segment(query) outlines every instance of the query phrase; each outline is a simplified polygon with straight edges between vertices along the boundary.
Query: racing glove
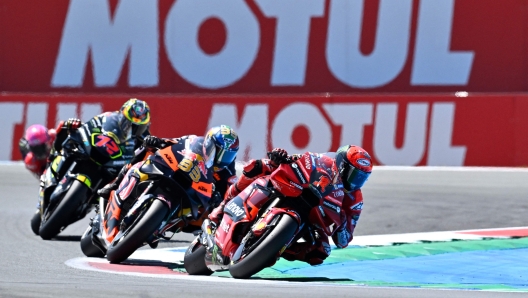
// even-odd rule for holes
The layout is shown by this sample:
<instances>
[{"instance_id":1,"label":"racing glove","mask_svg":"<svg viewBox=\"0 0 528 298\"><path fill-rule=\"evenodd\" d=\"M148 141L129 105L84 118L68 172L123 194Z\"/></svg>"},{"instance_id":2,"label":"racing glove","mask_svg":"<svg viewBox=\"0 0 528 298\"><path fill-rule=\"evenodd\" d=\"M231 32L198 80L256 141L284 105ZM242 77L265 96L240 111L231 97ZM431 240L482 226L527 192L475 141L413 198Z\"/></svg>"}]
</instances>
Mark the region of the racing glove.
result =
<instances>
[{"instance_id":1,"label":"racing glove","mask_svg":"<svg viewBox=\"0 0 528 298\"><path fill-rule=\"evenodd\" d=\"M150 135L146 137L144 141L144 145L147 147L156 148L160 148L164 142L159 138L155 136Z\"/></svg>"},{"instance_id":2,"label":"racing glove","mask_svg":"<svg viewBox=\"0 0 528 298\"><path fill-rule=\"evenodd\" d=\"M102 188L98 190L97 189L97 194L101 197L106 200L108 200L110 195L111 191L116 190L122 181L123 181L124 177L131 165L129 164L123 166L118 174L118 176L111 182L106 185Z\"/></svg>"},{"instance_id":3,"label":"racing glove","mask_svg":"<svg viewBox=\"0 0 528 298\"><path fill-rule=\"evenodd\" d=\"M281 148L275 148L270 152L268 152L268 156L273 166L278 167L280 164L289 162L288 161L288 155L287 151Z\"/></svg>"},{"instance_id":4,"label":"racing glove","mask_svg":"<svg viewBox=\"0 0 528 298\"><path fill-rule=\"evenodd\" d=\"M76 118L70 118L64 123L64 127L69 131L74 131L78 129L82 124L80 119Z\"/></svg>"}]
</instances>

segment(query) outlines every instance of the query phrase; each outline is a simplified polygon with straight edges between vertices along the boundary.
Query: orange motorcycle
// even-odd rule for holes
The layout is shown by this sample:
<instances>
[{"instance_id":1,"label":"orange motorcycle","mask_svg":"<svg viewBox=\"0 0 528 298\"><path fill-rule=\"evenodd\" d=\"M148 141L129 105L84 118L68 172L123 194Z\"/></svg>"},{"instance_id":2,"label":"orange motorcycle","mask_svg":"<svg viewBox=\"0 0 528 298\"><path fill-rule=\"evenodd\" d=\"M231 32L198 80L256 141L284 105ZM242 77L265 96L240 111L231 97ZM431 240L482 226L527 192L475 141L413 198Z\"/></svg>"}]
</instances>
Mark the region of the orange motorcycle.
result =
<instances>
[{"instance_id":1,"label":"orange motorcycle","mask_svg":"<svg viewBox=\"0 0 528 298\"><path fill-rule=\"evenodd\" d=\"M140 247L148 243L153 249L161 239L169 240L176 233L189 228L189 223L198 221L196 229L200 229L199 219L204 216L206 210L210 210L214 206L213 202L220 201L214 190L214 180L211 166L214 158L214 152L205 152L203 145L203 137L193 137L158 150L143 161L137 163L130 168L116 191L112 192L108 203L101 202L100 207L81 240L81 248L86 255L92 257L106 257L111 263L119 263L125 260Z\"/></svg>"}]
</instances>

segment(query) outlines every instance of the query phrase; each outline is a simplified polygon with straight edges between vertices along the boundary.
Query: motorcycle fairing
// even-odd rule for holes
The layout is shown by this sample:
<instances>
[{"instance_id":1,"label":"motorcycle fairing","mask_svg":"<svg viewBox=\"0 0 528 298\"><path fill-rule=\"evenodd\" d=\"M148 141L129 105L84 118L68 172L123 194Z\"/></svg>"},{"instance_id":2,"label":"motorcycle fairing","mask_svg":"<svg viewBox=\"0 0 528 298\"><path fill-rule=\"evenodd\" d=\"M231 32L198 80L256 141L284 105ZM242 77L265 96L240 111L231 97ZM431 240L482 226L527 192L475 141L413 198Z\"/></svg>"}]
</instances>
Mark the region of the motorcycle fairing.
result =
<instances>
[{"instance_id":1,"label":"motorcycle fairing","mask_svg":"<svg viewBox=\"0 0 528 298\"><path fill-rule=\"evenodd\" d=\"M320 165L316 164L313 154L309 154L289 164L281 164L278 169L271 174L271 181L274 187L285 196L290 197L299 197L302 193L303 189L310 187L311 188L314 181L314 175L318 175L318 169ZM324 186L329 185L323 183ZM317 192L316 195L321 196ZM327 181L331 183L331 180ZM318 191L314 189L313 191Z\"/></svg>"},{"instance_id":2,"label":"motorcycle fairing","mask_svg":"<svg viewBox=\"0 0 528 298\"><path fill-rule=\"evenodd\" d=\"M224 216L215 234L215 243L225 257L229 257L233 262L239 259L242 253L239 249L245 241L239 236L247 234L243 231L251 224L250 228L255 236L262 236L264 232L274 225L282 215L286 214L292 217L301 223L301 218L299 214L293 210L277 207L271 207L257 219L260 210L273 196L272 190L264 186L268 184L269 178L263 177L254 181L242 192L236 197L229 201L224 208Z\"/></svg>"},{"instance_id":3,"label":"motorcycle fairing","mask_svg":"<svg viewBox=\"0 0 528 298\"><path fill-rule=\"evenodd\" d=\"M149 206L155 199L160 197L153 194L143 194L138 198L134 204L123 218L121 224L125 228L129 226L145 208ZM163 198L159 200L163 202L170 208L170 202ZM123 230L123 228L120 229Z\"/></svg>"},{"instance_id":4,"label":"motorcycle fairing","mask_svg":"<svg viewBox=\"0 0 528 298\"><path fill-rule=\"evenodd\" d=\"M135 170L134 173L139 179L139 181L145 181L148 179L156 179L156 176L162 176L166 178L165 181L170 184L174 188L187 195L191 204L190 207L190 213L195 220L199 217L199 205L203 204L203 202L207 203L212 194L212 184L203 182L196 183L192 182L191 187L185 189L179 184L173 181L172 177L174 177L175 173L159 155L153 155L142 163L140 168ZM126 189L133 188L133 186L130 186Z\"/></svg>"},{"instance_id":5,"label":"motorcycle fairing","mask_svg":"<svg viewBox=\"0 0 528 298\"><path fill-rule=\"evenodd\" d=\"M184 143L177 143L162 149L158 150L144 161L133 165L121 183L116 192L112 193L113 196L117 195L122 202L126 201L131 195L134 190L141 186L141 182L148 183L149 180L158 183L154 194L142 194L128 211L126 215L121 219L120 208L116 208L119 200L113 199L109 202L103 223L104 227L104 239L107 244L111 243L120 231L119 226L120 220L127 224L133 222L142 209L150 205L153 200L158 199L165 203L171 210L163 224L174 225L177 221L166 222L178 212L177 217L191 217L198 220L200 204L206 206L212 194L212 176L201 175L198 166L201 157L195 153L188 151L189 143ZM189 203L182 206L178 196L186 195ZM165 231L161 230L160 235Z\"/></svg>"},{"instance_id":6,"label":"motorcycle fairing","mask_svg":"<svg viewBox=\"0 0 528 298\"><path fill-rule=\"evenodd\" d=\"M55 204L59 202L62 197L62 195L68 191L74 179L76 179L76 175L73 175L68 172L60 181L55 188L50 196L49 201L49 205L53 206Z\"/></svg>"},{"instance_id":7,"label":"motorcycle fairing","mask_svg":"<svg viewBox=\"0 0 528 298\"><path fill-rule=\"evenodd\" d=\"M61 155L57 155L50 165L49 169L51 169L51 171L49 174L54 176L56 177L58 176L58 172L61 167L64 163L66 159L64 156ZM47 170L46 172L48 172Z\"/></svg>"},{"instance_id":8,"label":"motorcycle fairing","mask_svg":"<svg viewBox=\"0 0 528 298\"><path fill-rule=\"evenodd\" d=\"M56 184L57 186L58 174L57 172L59 167L65 159L65 158L61 156L57 156L52 162L49 167L45 169L44 173L40 176L39 200L39 204L41 208L45 205L45 198L48 198L55 189ZM40 213L42 214L43 209Z\"/></svg>"},{"instance_id":9,"label":"motorcycle fairing","mask_svg":"<svg viewBox=\"0 0 528 298\"><path fill-rule=\"evenodd\" d=\"M316 208L312 208L309 215L309 219L312 225L324 231L327 236L332 236L334 229L342 225L341 210L342 209L343 191L340 189L333 188L327 196L320 198L320 203Z\"/></svg>"},{"instance_id":10,"label":"motorcycle fairing","mask_svg":"<svg viewBox=\"0 0 528 298\"><path fill-rule=\"evenodd\" d=\"M202 138L185 139L185 142L177 143L163 149L158 150L154 156L158 158L152 159L157 163L159 163L172 170L172 172L169 176L173 178L177 175L182 175L187 178L190 184L185 187L190 199L199 205L203 205L204 207L208 207L212 194L214 180L211 168L206 168L201 152L202 145ZM166 177L169 173L165 173Z\"/></svg>"},{"instance_id":11,"label":"motorcycle fairing","mask_svg":"<svg viewBox=\"0 0 528 298\"><path fill-rule=\"evenodd\" d=\"M77 180L84 184L89 188L91 189L91 179L87 176L83 174L77 174L76 176L76 180Z\"/></svg>"}]
</instances>

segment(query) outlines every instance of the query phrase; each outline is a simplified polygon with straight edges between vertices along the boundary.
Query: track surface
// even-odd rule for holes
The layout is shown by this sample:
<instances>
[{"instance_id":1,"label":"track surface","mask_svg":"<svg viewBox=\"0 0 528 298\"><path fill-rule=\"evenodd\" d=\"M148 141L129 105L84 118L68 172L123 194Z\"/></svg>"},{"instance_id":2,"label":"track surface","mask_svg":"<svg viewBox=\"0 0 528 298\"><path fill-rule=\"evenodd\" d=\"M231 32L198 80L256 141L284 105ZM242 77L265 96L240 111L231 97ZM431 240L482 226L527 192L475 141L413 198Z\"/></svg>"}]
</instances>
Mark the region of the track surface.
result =
<instances>
[{"instance_id":1,"label":"track surface","mask_svg":"<svg viewBox=\"0 0 528 298\"><path fill-rule=\"evenodd\" d=\"M251 282L229 283L208 282L203 279L189 280L172 280L138 277L79 270L66 266L64 261L83 256L78 242L87 225L87 219L70 226L55 240L45 241L31 233L29 222L35 207L39 183L20 165L0 165L0 171L0 281L0 297L93 297L99 295L118 297L269 297L443 297L507 297L524 295L520 293L492 293L488 292L429 290L312 285L308 283L255 283ZM356 235L386 234L525 226L528 207L525 202L528 191L528 171L508 170L491 171L473 170L450 171L410 170L403 168L377 168L364 189L365 204ZM187 246L192 236L182 234L161 247Z\"/></svg>"}]
</instances>

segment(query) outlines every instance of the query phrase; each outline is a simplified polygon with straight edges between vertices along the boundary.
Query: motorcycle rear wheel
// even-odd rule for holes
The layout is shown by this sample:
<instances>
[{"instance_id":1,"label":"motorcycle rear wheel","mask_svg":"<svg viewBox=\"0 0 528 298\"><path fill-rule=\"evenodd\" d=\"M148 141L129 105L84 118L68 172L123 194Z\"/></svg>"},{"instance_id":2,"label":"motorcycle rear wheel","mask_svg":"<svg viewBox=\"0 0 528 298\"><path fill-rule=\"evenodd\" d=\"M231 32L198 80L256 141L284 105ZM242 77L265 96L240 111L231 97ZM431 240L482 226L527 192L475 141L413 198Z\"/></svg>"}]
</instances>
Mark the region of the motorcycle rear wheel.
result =
<instances>
[{"instance_id":1,"label":"motorcycle rear wheel","mask_svg":"<svg viewBox=\"0 0 528 298\"><path fill-rule=\"evenodd\" d=\"M193 248L191 252L186 252L184 259L184 266L189 275L202 275L209 276L214 272L207 267L205 262L206 248L202 245L200 243L196 243Z\"/></svg>"},{"instance_id":2,"label":"motorcycle rear wheel","mask_svg":"<svg viewBox=\"0 0 528 298\"><path fill-rule=\"evenodd\" d=\"M119 239L115 239L109 246L107 252L107 260L112 263L120 263L125 260L140 247L144 244L149 237L159 228L162 222L169 211L169 208L162 202L156 198L142 216L139 216L137 220L132 224L130 226L123 236Z\"/></svg>"},{"instance_id":3,"label":"motorcycle rear wheel","mask_svg":"<svg viewBox=\"0 0 528 298\"><path fill-rule=\"evenodd\" d=\"M52 212L52 213L47 220L42 221L39 231L41 238L45 240L48 240L60 233L62 228L65 227L71 223L71 219L75 216L75 212L84 200L86 200L89 190L87 186L78 180L74 180L71 186L58 205Z\"/></svg>"},{"instance_id":4,"label":"motorcycle rear wheel","mask_svg":"<svg viewBox=\"0 0 528 298\"><path fill-rule=\"evenodd\" d=\"M278 252L293 238L298 226L297 221L288 215L283 215L275 227L257 247L242 259L236 263L230 265L229 270L230 274L235 278L242 279L246 279L257 273L269 265L277 255Z\"/></svg>"},{"instance_id":5,"label":"motorcycle rear wheel","mask_svg":"<svg viewBox=\"0 0 528 298\"><path fill-rule=\"evenodd\" d=\"M41 223L41 215L39 210L37 210L31 219L31 228L35 235L39 235L39 230Z\"/></svg>"}]
</instances>

